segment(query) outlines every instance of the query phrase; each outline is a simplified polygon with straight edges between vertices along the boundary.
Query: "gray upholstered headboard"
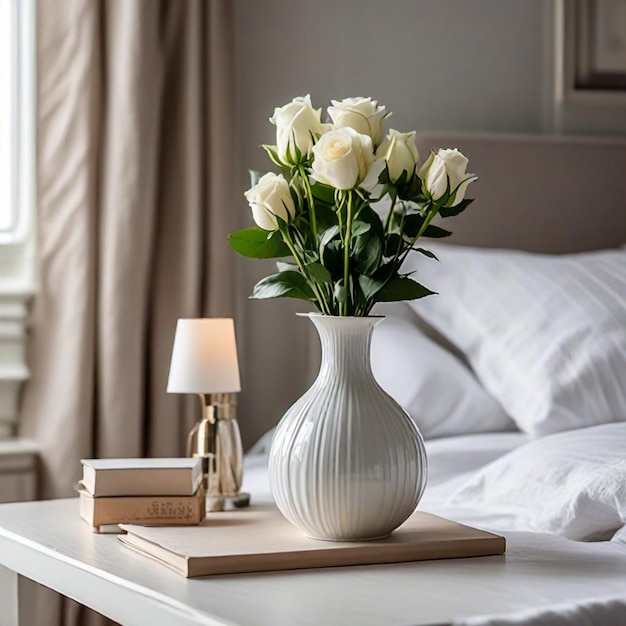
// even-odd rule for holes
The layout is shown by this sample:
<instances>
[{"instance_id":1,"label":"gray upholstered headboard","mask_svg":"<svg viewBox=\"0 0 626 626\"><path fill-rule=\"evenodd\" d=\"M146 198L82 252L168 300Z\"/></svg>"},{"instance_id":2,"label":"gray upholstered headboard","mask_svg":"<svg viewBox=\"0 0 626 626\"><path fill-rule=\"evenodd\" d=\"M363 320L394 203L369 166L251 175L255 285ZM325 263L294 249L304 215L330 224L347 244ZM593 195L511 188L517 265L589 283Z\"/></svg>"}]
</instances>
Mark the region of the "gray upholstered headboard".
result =
<instances>
[{"instance_id":1,"label":"gray upholstered headboard","mask_svg":"<svg viewBox=\"0 0 626 626\"><path fill-rule=\"evenodd\" d=\"M420 156L424 159L432 147L458 147L470 160L469 170L479 175L481 180L471 186L469 195L476 201L469 210L448 224L454 235L446 241L477 246L515 248L538 252L563 253L620 246L626 242L626 139L517 135L427 134L419 137Z\"/></svg>"},{"instance_id":2,"label":"gray upholstered headboard","mask_svg":"<svg viewBox=\"0 0 626 626\"><path fill-rule=\"evenodd\" d=\"M626 139L509 135L432 134L419 135L419 147L423 160L431 147L458 147L470 158L470 169L481 177L471 188L468 195L476 200L468 211L448 223L454 234L447 242L487 247L517 248L536 252L563 253L622 246L626 241ZM317 370L319 343L312 329L300 319L296 320L293 310L304 310L304 305L282 302L247 307L242 317L246 338L240 360L245 366L245 381L240 410L242 433L247 447L278 421L285 410L306 388ZM253 281L243 281L241 287L246 298Z\"/></svg>"}]
</instances>

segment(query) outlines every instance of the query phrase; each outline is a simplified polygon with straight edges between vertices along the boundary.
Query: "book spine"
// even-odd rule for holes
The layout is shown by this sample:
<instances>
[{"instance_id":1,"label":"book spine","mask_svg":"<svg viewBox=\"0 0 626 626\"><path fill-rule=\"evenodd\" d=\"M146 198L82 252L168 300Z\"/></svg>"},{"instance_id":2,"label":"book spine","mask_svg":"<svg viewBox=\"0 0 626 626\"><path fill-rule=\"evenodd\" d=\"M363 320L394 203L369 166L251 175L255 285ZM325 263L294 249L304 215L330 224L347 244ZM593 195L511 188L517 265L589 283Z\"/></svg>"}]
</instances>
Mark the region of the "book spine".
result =
<instances>
[{"instance_id":1,"label":"book spine","mask_svg":"<svg viewBox=\"0 0 626 626\"><path fill-rule=\"evenodd\" d=\"M170 525L199 524L205 517L205 500L204 493L200 492L197 496L167 497L114 497L94 498L81 494L81 516L94 527L106 525L125 523L130 524Z\"/></svg>"},{"instance_id":2,"label":"book spine","mask_svg":"<svg viewBox=\"0 0 626 626\"><path fill-rule=\"evenodd\" d=\"M163 468L94 469L90 467L88 472L83 470L83 482L94 497L139 496L192 496L202 478L201 473L195 473L186 468L171 469Z\"/></svg>"}]
</instances>

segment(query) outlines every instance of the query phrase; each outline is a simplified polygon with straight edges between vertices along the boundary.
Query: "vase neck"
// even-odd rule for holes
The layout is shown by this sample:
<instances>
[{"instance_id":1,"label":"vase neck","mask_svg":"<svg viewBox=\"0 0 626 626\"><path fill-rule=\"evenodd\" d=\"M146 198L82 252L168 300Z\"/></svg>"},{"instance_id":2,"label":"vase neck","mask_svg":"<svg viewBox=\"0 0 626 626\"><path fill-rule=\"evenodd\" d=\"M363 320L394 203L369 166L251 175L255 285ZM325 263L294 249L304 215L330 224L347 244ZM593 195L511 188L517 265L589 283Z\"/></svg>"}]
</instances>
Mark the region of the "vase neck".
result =
<instances>
[{"instance_id":1,"label":"vase neck","mask_svg":"<svg viewBox=\"0 0 626 626\"><path fill-rule=\"evenodd\" d=\"M319 315L309 315L310 319L314 323L320 338L322 353L320 372L319 376L332 375L349 370L351 376L372 376L370 358L371 339L374 327L382 318L366 317L339 317Z\"/></svg>"}]
</instances>

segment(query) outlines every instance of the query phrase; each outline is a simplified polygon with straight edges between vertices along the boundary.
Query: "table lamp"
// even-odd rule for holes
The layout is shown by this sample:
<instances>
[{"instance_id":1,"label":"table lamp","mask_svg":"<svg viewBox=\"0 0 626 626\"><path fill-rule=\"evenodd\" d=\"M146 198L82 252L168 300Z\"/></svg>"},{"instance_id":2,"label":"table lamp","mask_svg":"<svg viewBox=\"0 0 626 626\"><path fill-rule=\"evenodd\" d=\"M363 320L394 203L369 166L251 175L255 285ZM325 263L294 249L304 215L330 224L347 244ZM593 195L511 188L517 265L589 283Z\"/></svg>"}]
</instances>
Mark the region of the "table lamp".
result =
<instances>
[{"instance_id":1,"label":"table lamp","mask_svg":"<svg viewBox=\"0 0 626 626\"><path fill-rule=\"evenodd\" d=\"M243 453L241 439L236 417L236 405L233 394L240 391L240 381L233 319L228 318L205 318L201 319L179 319L176 328L167 387L167 393L194 393L200 396L202 411L201 420L193 427L188 436L187 455L202 458L208 511L230 510L247 506L250 498L248 494L240 493L243 474Z\"/></svg>"}]
</instances>

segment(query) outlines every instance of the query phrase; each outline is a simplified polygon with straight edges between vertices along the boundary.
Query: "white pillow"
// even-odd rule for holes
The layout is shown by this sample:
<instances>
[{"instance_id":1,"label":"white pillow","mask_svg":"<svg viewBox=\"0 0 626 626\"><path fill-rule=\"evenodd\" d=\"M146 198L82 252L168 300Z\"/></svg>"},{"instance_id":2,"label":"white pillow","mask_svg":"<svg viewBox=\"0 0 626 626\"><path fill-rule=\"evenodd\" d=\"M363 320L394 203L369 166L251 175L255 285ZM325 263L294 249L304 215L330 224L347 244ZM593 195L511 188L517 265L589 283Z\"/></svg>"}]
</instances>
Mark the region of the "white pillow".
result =
<instances>
[{"instance_id":1,"label":"white pillow","mask_svg":"<svg viewBox=\"0 0 626 626\"><path fill-rule=\"evenodd\" d=\"M560 433L532 441L498 459L478 472L450 498L449 504L478 508L484 512L513 514L516 519L516 530L557 533L576 540L595 540L608 539L626 523L626 423L614 423Z\"/></svg>"},{"instance_id":2,"label":"white pillow","mask_svg":"<svg viewBox=\"0 0 626 626\"><path fill-rule=\"evenodd\" d=\"M453 354L425 335L420 327L422 323L405 302L377 305L373 314L386 316L375 328L371 349L372 368L375 377L381 386L410 414L425 438L431 438L471 433L508 431L516 430L514 424L501 407L481 386L467 366ZM270 429L250 450L248 454L268 454L274 429Z\"/></svg>"},{"instance_id":3,"label":"white pillow","mask_svg":"<svg viewBox=\"0 0 626 626\"><path fill-rule=\"evenodd\" d=\"M375 328L372 341L371 353L373 374L379 383L413 418L425 439L458 434L514 430L514 424L501 407L480 385L467 366L456 357L430 339L420 330L418 318L404 302L378 306L373 313L387 315Z\"/></svg>"},{"instance_id":4,"label":"white pillow","mask_svg":"<svg viewBox=\"0 0 626 626\"><path fill-rule=\"evenodd\" d=\"M477 249L438 244L430 246L442 262L411 256L406 269L420 268L415 278L440 294L410 303L414 309L464 353L482 384L494 396L522 430L539 435L626 419L626 250L616 250L558 256L533 254L515 251Z\"/></svg>"}]
</instances>

